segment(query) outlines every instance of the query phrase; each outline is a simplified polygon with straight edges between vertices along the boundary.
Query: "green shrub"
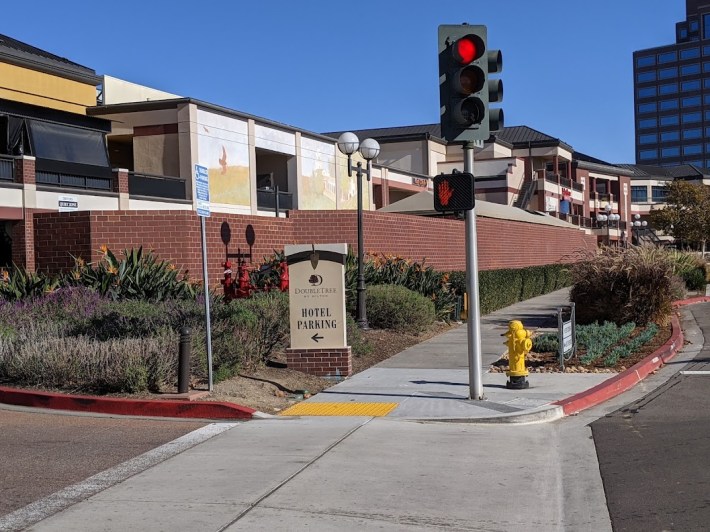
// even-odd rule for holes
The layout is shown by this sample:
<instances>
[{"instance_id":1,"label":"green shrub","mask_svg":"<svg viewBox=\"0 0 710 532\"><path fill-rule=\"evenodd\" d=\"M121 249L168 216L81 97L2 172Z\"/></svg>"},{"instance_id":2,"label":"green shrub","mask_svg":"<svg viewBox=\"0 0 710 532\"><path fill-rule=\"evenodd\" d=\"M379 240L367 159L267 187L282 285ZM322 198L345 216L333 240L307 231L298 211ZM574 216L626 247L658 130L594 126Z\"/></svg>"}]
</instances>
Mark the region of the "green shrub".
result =
<instances>
[{"instance_id":1,"label":"green shrub","mask_svg":"<svg viewBox=\"0 0 710 532\"><path fill-rule=\"evenodd\" d=\"M366 302L368 321L371 326L376 328L387 329L417 334L429 328L436 321L436 316L433 302L420 294L402 286L392 285L376 285L368 288Z\"/></svg>"},{"instance_id":2,"label":"green shrub","mask_svg":"<svg viewBox=\"0 0 710 532\"><path fill-rule=\"evenodd\" d=\"M352 356L362 356L368 354L373 351L373 346L367 339L360 328L358 326L354 318L348 314L346 314L346 323L347 343L351 348Z\"/></svg>"},{"instance_id":3,"label":"green shrub","mask_svg":"<svg viewBox=\"0 0 710 532\"><path fill-rule=\"evenodd\" d=\"M704 267L698 267L681 273L681 277L683 280L687 289L693 291L703 290L706 285L706 273Z\"/></svg>"},{"instance_id":4,"label":"green shrub","mask_svg":"<svg viewBox=\"0 0 710 532\"><path fill-rule=\"evenodd\" d=\"M133 338L117 340L99 341L85 336L73 337L62 336L56 328L48 327L45 323L22 328L14 338L0 338L0 380L26 386L38 386L90 393L157 391L164 383L173 381L176 373L177 353L177 337L174 333L168 332L146 338Z\"/></svg>"},{"instance_id":5,"label":"green shrub","mask_svg":"<svg viewBox=\"0 0 710 532\"><path fill-rule=\"evenodd\" d=\"M621 344L613 348L609 354L604 358L604 365L611 367L612 366L616 365L619 359L628 357L654 337L658 331L658 325L651 323L639 334L627 342Z\"/></svg>"},{"instance_id":6,"label":"green shrub","mask_svg":"<svg viewBox=\"0 0 710 532\"><path fill-rule=\"evenodd\" d=\"M635 322L642 325L652 322L663 324L670 319L673 301L683 294L682 281L673 273L673 263L667 251L653 246L635 246L627 249L621 248L602 247L598 252L587 254L583 259L572 266L573 286L569 297L576 305L578 323L587 323L611 321L619 325L630 322Z\"/></svg>"},{"instance_id":7,"label":"green shrub","mask_svg":"<svg viewBox=\"0 0 710 532\"><path fill-rule=\"evenodd\" d=\"M31 272L24 268L14 266L9 271L4 269L0 270L0 298L9 301L13 301L42 296L42 295L53 292L59 286L60 282L57 278L43 273L35 272Z\"/></svg>"},{"instance_id":8,"label":"green shrub","mask_svg":"<svg viewBox=\"0 0 710 532\"><path fill-rule=\"evenodd\" d=\"M211 332L214 378L224 379L232 376L243 370L250 371L264 364L276 350L287 345L289 330L289 311L287 294L279 292L261 292L248 299L236 299L226 303L217 301L212 308ZM206 340L206 333L203 317L192 322L192 373L205 378L207 365Z\"/></svg>"},{"instance_id":9,"label":"green shrub","mask_svg":"<svg viewBox=\"0 0 710 532\"><path fill-rule=\"evenodd\" d=\"M607 350L618 343L623 339L628 338L636 328L636 324L632 322L618 326L612 322L605 322L601 325L597 324L582 325L577 327L576 335L578 344L578 348L582 348L586 349L586 353L579 359L584 364L591 364L604 355Z\"/></svg>"},{"instance_id":10,"label":"green shrub","mask_svg":"<svg viewBox=\"0 0 710 532\"><path fill-rule=\"evenodd\" d=\"M434 302L437 319L442 320L449 320L456 305L457 296L450 288L447 275L423 264L406 258L381 255L367 256L363 271L364 279L368 288L373 285L394 285L403 286L428 298ZM345 277L346 285L346 307L349 314L354 315L356 307L357 265L357 257L350 252L347 257Z\"/></svg>"},{"instance_id":11,"label":"green shrub","mask_svg":"<svg viewBox=\"0 0 710 532\"><path fill-rule=\"evenodd\" d=\"M115 300L122 299L140 299L146 301L160 301L170 298L194 298L196 291L195 285L191 283L186 273L179 279L179 269L167 261L160 261L150 252L144 253L142 247L123 251L123 257L119 260L107 246L101 246L102 258L96 265L86 263L80 258L75 258L75 267L63 277L63 284L70 286L84 286L92 288L102 295Z\"/></svg>"},{"instance_id":12,"label":"green shrub","mask_svg":"<svg viewBox=\"0 0 710 532\"><path fill-rule=\"evenodd\" d=\"M554 333L546 333L532 338L533 346L532 350L537 353L558 352L559 348L559 342L558 335Z\"/></svg>"}]
</instances>

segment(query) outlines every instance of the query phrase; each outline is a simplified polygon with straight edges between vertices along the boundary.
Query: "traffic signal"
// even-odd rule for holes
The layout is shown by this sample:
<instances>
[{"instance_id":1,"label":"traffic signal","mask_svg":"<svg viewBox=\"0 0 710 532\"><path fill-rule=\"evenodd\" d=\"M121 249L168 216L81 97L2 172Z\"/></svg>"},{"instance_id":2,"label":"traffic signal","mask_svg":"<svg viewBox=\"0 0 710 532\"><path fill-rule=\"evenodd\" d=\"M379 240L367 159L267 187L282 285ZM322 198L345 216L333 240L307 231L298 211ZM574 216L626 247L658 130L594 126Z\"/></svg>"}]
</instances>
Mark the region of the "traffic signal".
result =
<instances>
[{"instance_id":1,"label":"traffic signal","mask_svg":"<svg viewBox=\"0 0 710 532\"><path fill-rule=\"evenodd\" d=\"M490 109L489 104L503 101L503 87L501 79L489 79L489 74L496 74L502 72L502 53L498 50L487 50L487 27L482 25L463 25L439 25L439 58L441 123L442 137L449 142L486 141L492 132L502 128L504 121L502 109Z\"/></svg>"},{"instance_id":2,"label":"traffic signal","mask_svg":"<svg viewBox=\"0 0 710 532\"><path fill-rule=\"evenodd\" d=\"M451 174L443 174L435 176L433 181L434 209L439 212L447 212L464 211L473 209L475 205L474 182L474 176L470 173L455 172Z\"/></svg>"}]
</instances>

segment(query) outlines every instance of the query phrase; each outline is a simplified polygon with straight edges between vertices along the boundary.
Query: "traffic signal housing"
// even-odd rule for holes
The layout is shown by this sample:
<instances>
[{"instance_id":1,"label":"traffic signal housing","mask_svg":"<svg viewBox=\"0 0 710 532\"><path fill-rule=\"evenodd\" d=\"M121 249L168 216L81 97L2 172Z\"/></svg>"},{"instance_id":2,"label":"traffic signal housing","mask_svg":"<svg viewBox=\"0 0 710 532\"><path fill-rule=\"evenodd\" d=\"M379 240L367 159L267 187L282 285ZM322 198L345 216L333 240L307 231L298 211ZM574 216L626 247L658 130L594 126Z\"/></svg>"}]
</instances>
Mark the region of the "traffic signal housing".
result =
<instances>
[{"instance_id":1,"label":"traffic signal housing","mask_svg":"<svg viewBox=\"0 0 710 532\"><path fill-rule=\"evenodd\" d=\"M490 103L502 102L503 96L503 85L501 79L491 79L488 75L500 73L502 69L502 53L498 50L487 50L487 27L482 25L441 25L438 32L440 89L440 105L442 138L450 142L486 141L492 132L501 129L504 124L503 109L490 109Z\"/></svg>"},{"instance_id":2,"label":"traffic signal housing","mask_svg":"<svg viewBox=\"0 0 710 532\"><path fill-rule=\"evenodd\" d=\"M470 173L455 172L451 174L442 174L434 177L433 182L434 209L439 212L453 212L470 210L475 207L474 180L474 176Z\"/></svg>"}]
</instances>

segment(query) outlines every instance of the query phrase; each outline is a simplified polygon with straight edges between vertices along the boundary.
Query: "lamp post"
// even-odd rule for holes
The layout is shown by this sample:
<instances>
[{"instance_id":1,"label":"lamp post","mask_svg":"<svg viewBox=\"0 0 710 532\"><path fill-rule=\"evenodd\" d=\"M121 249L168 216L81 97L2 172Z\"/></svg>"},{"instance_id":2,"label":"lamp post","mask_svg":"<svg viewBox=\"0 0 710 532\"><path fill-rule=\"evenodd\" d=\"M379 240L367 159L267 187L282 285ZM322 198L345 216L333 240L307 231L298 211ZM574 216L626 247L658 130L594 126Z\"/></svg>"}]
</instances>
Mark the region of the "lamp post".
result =
<instances>
[{"instance_id":1,"label":"lamp post","mask_svg":"<svg viewBox=\"0 0 710 532\"><path fill-rule=\"evenodd\" d=\"M363 192L362 177L366 176L368 183L371 179L371 161L380 153L380 145L373 139L369 138L365 139L360 143L358 138L353 132L345 132L339 138L337 144L339 151L346 155L348 160L348 177L353 175L352 154L358 151L367 162L366 168L363 173L362 162L358 161L356 165L357 195L357 220L358 254L357 293L357 315L356 319L358 326L362 329L369 329L366 313L365 297L364 264L364 249L363 226L362 220L363 216Z\"/></svg>"},{"instance_id":2,"label":"lamp post","mask_svg":"<svg viewBox=\"0 0 710 532\"><path fill-rule=\"evenodd\" d=\"M610 239L610 230L612 222L616 222L618 223L620 219L620 215L612 213L612 208L611 204L607 204L605 207L606 214L597 214L597 221L601 223L606 223L607 231L607 235L606 244L609 245L611 244Z\"/></svg>"},{"instance_id":3,"label":"lamp post","mask_svg":"<svg viewBox=\"0 0 710 532\"><path fill-rule=\"evenodd\" d=\"M636 242L639 246L641 242L640 236L641 238L641 231L647 227L647 221L640 221L640 215L635 213L634 220L632 226L636 231Z\"/></svg>"}]
</instances>

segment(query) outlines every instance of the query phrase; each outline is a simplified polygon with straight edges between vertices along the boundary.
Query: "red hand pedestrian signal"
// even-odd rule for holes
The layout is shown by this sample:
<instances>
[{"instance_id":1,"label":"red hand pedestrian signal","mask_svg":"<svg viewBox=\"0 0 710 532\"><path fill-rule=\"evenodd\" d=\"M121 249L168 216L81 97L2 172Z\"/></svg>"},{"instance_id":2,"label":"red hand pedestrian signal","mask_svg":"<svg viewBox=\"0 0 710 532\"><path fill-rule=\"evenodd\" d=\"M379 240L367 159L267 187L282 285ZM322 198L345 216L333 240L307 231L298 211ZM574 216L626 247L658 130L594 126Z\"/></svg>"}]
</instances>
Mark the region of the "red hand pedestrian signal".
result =
<instances>
[{"instance_id":1,"label":"red hand pedestrian signal","mask_svg":"<svg viewBox=\"0 0 710 532\"><path fill-rule=\"evenodd\" d=\"M453 190L450 185L448 179L438 184L437 189L440 204L445 207L449 205L449 202L453 194Z\"/></svg>"},{"instance_id":2,"label":"red hand pedestrian signal","mask_svg":"<svg viewBox=\"0 0 710 532\"><path fill-rule=\"evenodd\" d=\"M475 205L474 184L474 176L470 173L455 172L451 174L442 174L434 177L434 209L439 212L453 212L464 211L473 209Z\"/></svg>"}]
</instances>

